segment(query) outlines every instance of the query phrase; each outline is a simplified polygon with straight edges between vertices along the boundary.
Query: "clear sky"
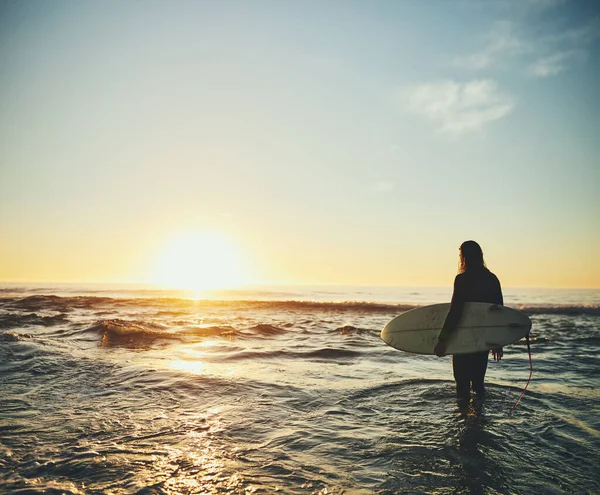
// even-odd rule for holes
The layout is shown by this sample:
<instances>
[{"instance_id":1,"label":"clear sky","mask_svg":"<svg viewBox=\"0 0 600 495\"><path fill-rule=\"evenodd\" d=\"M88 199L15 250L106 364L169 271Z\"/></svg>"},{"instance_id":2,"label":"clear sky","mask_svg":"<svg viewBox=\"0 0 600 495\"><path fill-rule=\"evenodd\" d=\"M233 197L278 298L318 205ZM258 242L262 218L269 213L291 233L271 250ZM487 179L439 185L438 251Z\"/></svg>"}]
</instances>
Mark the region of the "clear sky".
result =
<instances>
[{"instance_id":1,"label":"clear sky","mask_svg":"<svg viewBox=\"0 0 600 495\"><path fill-rule=\"evenodd\" d=\"M0 6L0 281L151 282L205 286L241 283L284 283L378 285L450 285L456 271L458 245L470 238L481 243L489 266L506 286L600 287L600 9L597 2L549 0L363 1L101 1L1 1Z\"/></svg>"}]
</instances>

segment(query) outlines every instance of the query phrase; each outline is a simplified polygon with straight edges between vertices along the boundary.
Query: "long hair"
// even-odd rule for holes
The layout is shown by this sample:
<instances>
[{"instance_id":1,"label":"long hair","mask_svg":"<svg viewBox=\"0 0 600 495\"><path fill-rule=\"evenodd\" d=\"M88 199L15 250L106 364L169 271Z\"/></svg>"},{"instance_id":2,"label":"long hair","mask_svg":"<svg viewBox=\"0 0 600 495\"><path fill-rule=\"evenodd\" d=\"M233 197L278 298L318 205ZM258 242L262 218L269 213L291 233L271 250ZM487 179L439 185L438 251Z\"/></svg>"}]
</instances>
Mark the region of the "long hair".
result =
<instances>
[{"instance_id":1,"label":"long hair","mask_svg":"<svg viewBox=\"0 0 600 495\"><path fill-rule=\"evenodd\" d=\"M470 270L481 268L487 268L483 256L483 252L479 244L472 240L462 242L459 252L459 273L463 273Z\"/></svg>"}]
</instances>

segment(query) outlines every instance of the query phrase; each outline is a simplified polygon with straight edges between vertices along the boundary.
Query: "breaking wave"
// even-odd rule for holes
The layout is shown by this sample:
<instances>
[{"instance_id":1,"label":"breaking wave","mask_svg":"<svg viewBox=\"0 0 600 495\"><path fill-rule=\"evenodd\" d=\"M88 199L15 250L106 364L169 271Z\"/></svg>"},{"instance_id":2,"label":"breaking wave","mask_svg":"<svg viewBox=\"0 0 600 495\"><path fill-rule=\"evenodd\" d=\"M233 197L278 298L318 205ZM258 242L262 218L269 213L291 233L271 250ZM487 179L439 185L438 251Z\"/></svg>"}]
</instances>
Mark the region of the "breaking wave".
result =
<instances>
[{"instance_id":1,"label":"breaking wave","mask_svg":"<svg viewBox=\"0 0 600 495\"><path fill-rule=\"evenodd\" d=\"M600 305L530 305L516 306L513 307L529 315L553 315L576 316L583 315L596 316L600 316Z\"/></svg>"},{"instance_id":2,"label":"breaking wave","mask_svg":"<svg viewBox=\"0 0 600 495\"><path fill-rule=\"evenodd\" d=\"M77 296L36 295L21 298L9 297L0 297L0 306L16 309L33 311L48 310L67 312L77 309L87 309L102 308L108 306L122 307L127 306L146 307L146 306L175 308L180 307L247 307L257 309L263 308L267 309L284 310L352 311L370 313L383 313L407 311L419 306L414 304L395 304L359 301L335 302L288 300L284 301L260 300L218 300L206 299L200 300L176 298L118 298L91 296Z\"/></svg>"},{"instance_id":3,"label":"breaking wave","mask_svg":"<svg viewBox=\"0 0 600 495\"><path fill-rule=\"evenodd\" d=\"M238 308L301 311L305 312L316 311L364 313L368 314L395 314L411 310L423 305L402 303L396 304L361 301L329 302L323 301L279 300L220 300L204 299L200 300L179 298L157 297L122 298L116 297L37 295L23 297L0 297L0 306L8 310L17 310L33 312L47 310L63 313L62 315L50 317L37 315L38 318L42 318L38 324L46 325L58 323L68 315L64 314L76 309L103 309L109 307L116 308L134 306L164 308L177 315L177 308ZM579 315L600 316L600 305L594 304L583 305L557 304L507 305L530 315L557 315L574 316ZM19 318L34 318L36 314L19 316Z\"/></svg>"},{"instance_id":4,"label":"breaking wave","mask_svg":"<svg viewBox=\"0 0 600 495\"><path fill-rule=\"evenodd\" d=\"M101 336L101 344L106 347L118 346L135 347L149 345L158 340L179 340L182 338L166 329L162 325L154 324L148 322L128 321L116 319L110 320L101 320L87 329L87 331L96 333Z\"/></svg>"},{"instance_id":5,"label":"breaking wave","mask_svg":"<svg viewBox=\"0 0 600 495\"><path fill-rule=\"evenodd\" d=\"M211 337L224 337L229 338L236 337L265 338L274 337L288 333L285 329L270 324L260 324L241 330L228 325L220 326L202 326L170 327L149 321L111 319L109 320L100 320L83 330L84 333L92 332L100 335L102 346L111 346L142 347L153 344L158 341L171 341L196 340Z\"/></svg>"}]
</instances>

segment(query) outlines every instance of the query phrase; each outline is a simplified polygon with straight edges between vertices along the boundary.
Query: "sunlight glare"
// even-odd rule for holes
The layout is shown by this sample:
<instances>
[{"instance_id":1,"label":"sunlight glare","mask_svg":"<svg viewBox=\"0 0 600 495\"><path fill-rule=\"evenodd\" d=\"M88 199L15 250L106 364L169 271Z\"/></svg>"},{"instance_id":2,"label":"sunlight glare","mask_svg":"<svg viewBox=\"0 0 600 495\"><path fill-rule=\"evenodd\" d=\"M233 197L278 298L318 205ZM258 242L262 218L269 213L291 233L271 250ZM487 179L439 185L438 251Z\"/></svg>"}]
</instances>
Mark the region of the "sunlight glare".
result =
<instances>
[{"instance_id":1,"label":"sunlight glare","mask_svg":"<svg viewBox=\"0 0 600 495\"><path fill-rule=\"evenodd\" d=\"M240 259L232 244L222 237L202 232L188 232L172 239L161 253L157 264L156 275L156 283L173 288L196 291L213 290L232 288L243 283L243 275Z\"/></svg>"},{"instance_id":2,"label":"sunlight glare","mask_svg":"<svg viewBox=\"0 0 600 495\"><path fill-rule=\"evenodd\" d=\"M201 361L194 361L179 359L171 361L170 366L172 369L189 373L197 375L204 375L208 373L210 369L206 364Z\"/></svg>"}]
</instances>

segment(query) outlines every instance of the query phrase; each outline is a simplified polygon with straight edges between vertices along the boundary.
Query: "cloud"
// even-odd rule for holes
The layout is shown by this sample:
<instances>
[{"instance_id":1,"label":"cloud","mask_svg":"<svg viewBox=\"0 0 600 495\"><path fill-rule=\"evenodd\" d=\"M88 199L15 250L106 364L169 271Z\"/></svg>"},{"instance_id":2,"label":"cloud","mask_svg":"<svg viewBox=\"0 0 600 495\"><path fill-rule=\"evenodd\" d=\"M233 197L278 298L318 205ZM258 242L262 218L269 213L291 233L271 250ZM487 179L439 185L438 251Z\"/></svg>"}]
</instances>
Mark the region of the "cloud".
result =
<instances>
[{"instance_id":1,"label":"cloud","mask_svg":"<svg viewBox=\"0 0 600 495\"><path fill-rule=\"evenodd\" d=\"M509 21L496 21L485 38L485 46L480 50L463 57L457 57L453 63L458 66L473 70L479 70L487 68L495 64L499 59L506 58L522 54L530 50L530 46L515 34L515 24Z\"/></svg>"},{"instance_id":2,"label":"cloud","mask_svg":"<svg viewBox=\"0 0 600 495\"><path fill-rule=\"evenodd\" d=\"M556 53L540 59L530 66L530 72L531 74L537 77L546 77L555 76L566 69L570 61L578 61L582 62L586 60L587 56L586 52L582 50L573 50L569 51L557 52Z\"/></svg>"},{"instance_id":3,"label":"cloud","mask_svg":"<svg viewBox=\"0 0 600 495\"><path fill-rule=\"evenodd\" d=\"M537 11L551 9L566 3L570 0L512 0L511 2L507 2L513 7L518 6L519 4L529 9L539 10Z\"/></svg>"},{"instance_id":4,"label":"cloud","mask_svg":"<svg viewBox=\"0 0 600 495\"><path fill-rule=\"evenodd\" d=\"M495 22L491 27L488 33L483 39L483 48L467 55L455 58L453 65L475 71L480 71L494 67L515 58L520 57L528 73L540 77L547 77L556 75L565 70L571 62L585 62L587 55L586 47L600 37L600 18L593 18L583 25L569 29L536 36L517 34L519 30L517 25L513 22L505 20ZM530 4L539 6L549 6L554 2L543 0L529 0ZM532 64L531 59L536 57L538 57ZM528 61L523 57L529 57Z\"/></svg>"},{"instance_id":5,"label":"cloud","mask_svg":"<svg viewBox=\"0 0 600 495\"><path fill-rule=\"evenodd\" d=\"M566 70L571 63L582 63L587 60L588 54L586 47L593 42L596 38L600 37L600 19L596 18L591 20L586 24L582 26L544 36L539 39L542 50L548 52L529 66L529 73L538 77L546 77L555 76Z\"/></svg>"},{"instance_id":6,"label":"cloud","mask_svg":"<svg viewBox=\"0 0 600 495\"><path fill-rule=\"evenodd\" d=\"M561 32L551 34L543 37L541 41L547 44L559 44L563 43L575 45L588 45L600 36L600 18L595 18L588 21L587 24Z\"/></svg>"},{"instance_id":7,"label":"cloud","mask_svg":"<svg viewBox=\"0 0 600 495\"><path fill-rule=\"evenodd\" d=\"M553 9L569 2L573 0L486 0L483 2L480 0L462 0L461 4L465 7L471 9L487 9L492 8L506 13L519 14L526 14L542 12L548 10Z\"/></svg>"},{"instance_id":8,"label":"cloud","mask_svg":"<svg viewBox=\"0 0 600 495\"><path fill-rule=\"evenodd\" d=\"M486 125L509 114L514 107L514 101L510 96L499 91L497 83L492 80L475 80L465 83L460 83L450 80L433 83L426 83L403 89L400 93L400 101L409 112L425 117L434 123L439 130L443 132L457 135L482 129Z\"/></svg>"}]
</instances>

